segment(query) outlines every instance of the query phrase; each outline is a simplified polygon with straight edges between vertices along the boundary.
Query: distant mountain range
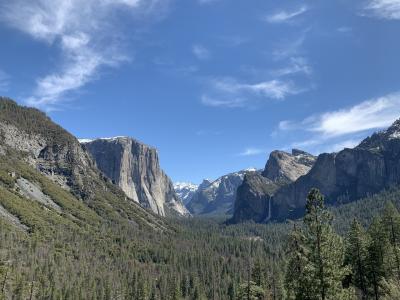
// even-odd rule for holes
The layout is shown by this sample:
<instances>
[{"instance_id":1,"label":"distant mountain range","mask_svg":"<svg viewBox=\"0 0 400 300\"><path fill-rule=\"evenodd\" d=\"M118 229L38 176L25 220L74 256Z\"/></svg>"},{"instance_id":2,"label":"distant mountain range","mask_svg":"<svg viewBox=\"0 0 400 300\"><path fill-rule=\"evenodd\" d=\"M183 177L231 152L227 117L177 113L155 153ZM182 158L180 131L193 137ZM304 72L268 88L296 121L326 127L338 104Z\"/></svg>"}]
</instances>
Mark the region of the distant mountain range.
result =
<instances>
[{"instance_id":1,"label":"distant mountain range","mask_svg":"<svg viewBox=\"0 0 400 300\"><path fill-rule=\"evenodd\" d=\"M347 148L337 153L324 153L315 158L303 152L295 151L291 155L280 152L272 153L267 163L266 170L260 175L246 176L243 183L238 189L235 205L234 215L230 222L234 223L251 220L257 222L280 221L301 217L304 213L307 194L311 188L318 188L325 195L327 203L335 206L347 203L378 193L387 188L400 185L400 119L386 130L378 132L362 141L359 145L352 149ZM278 156L290 158L281 160ZM294 160L293 155L300 158Z\"/></svg>"},{"instance_id":2,"label":"distant mountain range","mask_svg":"<svg viewBox=\"0 0 400 300\"><path fill-rule=\"evenodd\" d=\"M236 192L238 187L242 182L245 175L254 172L260 172L253 168L250 168L242 171L235 172L222 176L215 180L205 179L200 185L186 184L179 183L175 184L175 190L185 204L188 210L194 215L225 216L230 216L233 212L233 207L236 196Z\"/></svg>"},{"instance_id":3,"label":"distant mountain range","mask_svg":"<svg viewBox=\"0 0 400 300\"><path fill-rule=\"evenodd\" d=\"M76 216L82 211L94 212L102 218L127 220L155 226L160 222L154 215L171 217L196 215L207 216L231 216L230 223L248 221L263 222L293 219L303 215L307 192L314 187L319 188L326 197L326 202L331 205L345 204L376 193L400 183L400 119L386 130L374 134L352 149L345 149L337 153L325 153L316 157L303 151L294 149L291 153L283 151L273 151L270 155L264 170L249 169L227 174L215 180L205 180L199 185L188 183L178 183L174 185L160 167L158 153L155 149L129 137L120 137L78 140L38 110L20 106L8 98L0 98L0 163L4 164L0 171L0 187L4 193L17 194L24 199L30 199L58 214ZM14 224L28 229L31 224L21 220L22 212L11 205L16 203L0 201L0 214ZM65 214L66 204L62 198L74 203L69 211Z\"/></svg>"},{"instance_id":4,"label":"distant mountain range","mask_svg":"<svg viewBox=\"0 0 400 300\"><path fill-rule=\"evenodd\" d=\"M188 182L176 182L174 185L174 189L179 198L181 199L184 205L187 205L191 200L194 194L197 190L199 187L199 185Z\"/></svg>"}]
</instances>

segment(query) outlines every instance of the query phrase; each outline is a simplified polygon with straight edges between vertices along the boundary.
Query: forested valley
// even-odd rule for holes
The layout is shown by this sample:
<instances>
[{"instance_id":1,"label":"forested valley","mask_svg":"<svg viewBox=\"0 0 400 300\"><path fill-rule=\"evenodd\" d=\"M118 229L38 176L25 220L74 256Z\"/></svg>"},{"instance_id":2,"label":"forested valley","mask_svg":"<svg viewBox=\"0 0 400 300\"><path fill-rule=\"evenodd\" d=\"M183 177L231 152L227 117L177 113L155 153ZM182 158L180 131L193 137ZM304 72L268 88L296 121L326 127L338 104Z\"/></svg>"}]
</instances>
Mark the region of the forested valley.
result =
<instances>
[{"instance_id":1,"label":"forested valley","mask_svg":"<svg viewBox=\"0 0 400 300\"><path fill-rule=\"evenodd\" d=\"M303 220L288 223L225 225L223 220L194 218L185 220L168 220L168 231L136 230L120 224L103 224L94 230L88 227L75 230L58 224L47 236L40 229L25 233L2 221L0 229L0 290L2 299L399 299L400 263L400 216L398 211L400 195L399 189L390 189L378 195L336 208L325 209L322 195L316 190L311 191L307 203L307 213Z\"/></svg>"}]
</instances>

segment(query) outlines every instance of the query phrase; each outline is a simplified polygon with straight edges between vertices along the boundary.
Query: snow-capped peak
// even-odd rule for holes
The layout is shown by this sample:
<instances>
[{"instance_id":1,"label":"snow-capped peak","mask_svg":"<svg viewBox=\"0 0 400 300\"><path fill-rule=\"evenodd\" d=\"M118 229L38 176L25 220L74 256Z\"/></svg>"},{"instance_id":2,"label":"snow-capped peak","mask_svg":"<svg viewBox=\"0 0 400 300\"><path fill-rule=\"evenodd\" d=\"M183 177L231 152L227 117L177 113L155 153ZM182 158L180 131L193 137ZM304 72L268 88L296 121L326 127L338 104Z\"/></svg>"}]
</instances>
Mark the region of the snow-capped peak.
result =
<instances>
[{"instance_id":1,"label":"snow-capped peak","mask_svg":"<svg viewBox=\"0 0 400 300\"><path fill-rule=\"evenodd\" d=\"M175 190L179 189L183 189L187 188L185 189L196 190L198 187L198 185L194 184L195 183L185 182L178 182L174 183L174 188Z\"/></svg>"},{"instance_id":2,"label":"snow-capped peak","mask_svg":"<svg viewBox=\"0 0 400 300\"><path fill-rule=\"evenodd\" d=\"M176 193L185 205L190 202L194 194L197 190L198 189L198 185L188 182L177 182L175 183L174 184L174 189Z\"/></svg>"},{"instance_id":3,"label":"snow-capped peak","mask_svg":"<svg viewBox=\"0 0 400 300\"><path fill-rule=\"evenodd\" d=\"M78 139L79 143L83 144L92 142L94 140L92 139Z\"/></svg>"}]
</instances>

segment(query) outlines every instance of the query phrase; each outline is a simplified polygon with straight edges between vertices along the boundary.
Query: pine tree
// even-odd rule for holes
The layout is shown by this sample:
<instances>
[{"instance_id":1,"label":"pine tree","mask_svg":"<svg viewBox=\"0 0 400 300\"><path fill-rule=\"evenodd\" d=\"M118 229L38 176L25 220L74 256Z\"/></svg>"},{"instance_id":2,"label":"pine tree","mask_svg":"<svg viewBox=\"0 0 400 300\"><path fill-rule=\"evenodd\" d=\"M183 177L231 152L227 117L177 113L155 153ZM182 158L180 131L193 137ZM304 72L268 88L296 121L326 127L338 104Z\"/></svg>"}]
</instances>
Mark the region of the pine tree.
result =
<instances>
[{"instance_id":1,"label":"pine tree","mask_svg":"<svg viewBox=\"0 0 400 300\"><path fill-rule=\"evenodd\" d=\"M368 285L367 268L368 249L367 251L368 243L368 238L363 228L359 222L355 219L354 219L350 230L347 238L346 257L346 262L350 265L352 273L352 282L360 291L361 299L367 299L368 294L367 283Z\"/></svg>"},{"instance_id":2,"label":"pine tree","mask_svg":"<svg viewBox=\"0 0 400 300\"><path fill-rule=\"evenodd\" d=\"M307 299L314 300L343 299L345 292L342 287L342 281L348 272L347 268L343 268L344 256L343 240L333 230L331 224L332 218L330 214L324 207L324 199L321 193L316 189L312 189L307 197L306 214L303 219L304 229L298 240L297 252L302 253L303 257L299 259L294 256L289 263L288 272L292 272L297 268L301 271L291 275L287 274L287 278L292 277L291 281L287 279L291 288L290 295L293 299ZM296 281L293 277L297 275L300 278ZM300 290L292 290L297 287ZM289 265L294 262L294 265Z\"/></svg>"},{"instance_id":3,"label":"pine tree","mask_svg":"<svg viewBox=\"0 0 400 300\"><path fill-rule=\"evenodd\" d=\"M393 274L400 283L400 215L397 209L392 202L388 202L384 210L382 218L382 223L387 234L388 235L392 250L393 262Z\"/></svg>"},{"instance_id":4,"label":"pine tree","mask_svg":"<svg viewBox=\"0 0 400 300\"><path fill-rule=\"evenodd\" d=\"M378 300L383 294L382 287L383 279L387 276L388 262L388 251L390 248L390 244L387 236L385 233L384 227L381 218L376 217L373 221L368 230L370 238L370 242L368 248L368 257L367 261L368 277L369 284L371 287L370 293L374 299Z\"/></svg>"},{"instance_id":5,"label":"pine tree","mask_svg":"<svg viewBox=\"0 0 400 300\"><path fill-rule=\"evenodd\" d=\"M285 281L285 285L288 299L305 299L307 294L307 290L304 279L305 277L305 268L308 262L307 256L309 251L306 246L305 237L302 231L301 231L295 223L290 236L288 248L289 249L288 258L288 263L286 271Z\"/></svg>"},{"instance_id":6,"label":"pine tree","mask_svg":"<svg viewBox=\"0 0 400 300\"><path fill-rule=\"evenodd\" d=\"M265 291L253 281L252 281L241 284L239 287L236 300L260 300L264 299L264 297Z\"/></svg>"}]
</instances>

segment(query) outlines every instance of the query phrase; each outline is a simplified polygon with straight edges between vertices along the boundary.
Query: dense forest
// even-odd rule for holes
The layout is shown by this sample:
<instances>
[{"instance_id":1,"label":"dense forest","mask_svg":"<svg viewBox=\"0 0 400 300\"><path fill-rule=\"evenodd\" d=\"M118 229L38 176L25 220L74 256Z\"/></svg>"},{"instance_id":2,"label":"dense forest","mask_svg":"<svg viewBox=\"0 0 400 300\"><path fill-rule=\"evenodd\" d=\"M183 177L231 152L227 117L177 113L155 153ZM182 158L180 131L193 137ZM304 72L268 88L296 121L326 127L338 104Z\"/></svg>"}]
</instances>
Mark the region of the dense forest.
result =
<instances>
[{"instance_id":1,"label":"dense forest","mask_svg":"<svg viewBox=\"0 0 400 300\"><path fill-rule=\"evenodd\" d=\"M44 236L43 227L28 233L0 220L0 294L2 299L399 299L400 262L400 216L398 210L400 195L399 189L393 189L367 199L329 210L324 207L322 194L312 190L308 198L307 213L303 220L281 224L246 224L227 226L220 220L206 219L170 220L166 221L168 229L163 231L137 229L121 224L99 224L96 229L53 224L52 232ZM367 221L362 224L356 218Z\"/></svg>"}]
</instances>

